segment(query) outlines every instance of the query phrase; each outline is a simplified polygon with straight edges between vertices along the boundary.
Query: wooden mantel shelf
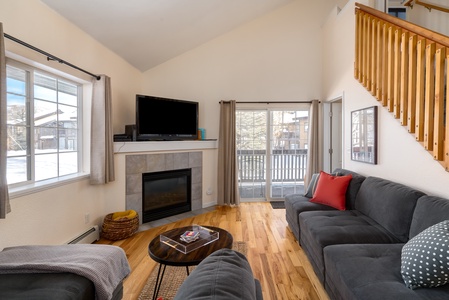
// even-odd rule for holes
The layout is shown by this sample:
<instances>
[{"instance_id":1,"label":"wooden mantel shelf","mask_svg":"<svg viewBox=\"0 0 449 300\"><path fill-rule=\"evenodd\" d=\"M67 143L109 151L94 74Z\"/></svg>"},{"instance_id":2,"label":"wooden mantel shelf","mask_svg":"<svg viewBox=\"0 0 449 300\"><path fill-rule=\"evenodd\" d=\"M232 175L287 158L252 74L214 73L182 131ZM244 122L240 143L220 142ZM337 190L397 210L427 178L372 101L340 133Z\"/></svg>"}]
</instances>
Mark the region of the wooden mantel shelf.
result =
<instances>
[{"instance_id":1,"label":"wooden mantel shelf","mask_svg":"<svg viewBox=\"0 0 449 300\"><path fill-rule=\"evenodd\" d=\"M217 140L187 140L185 141L150 141L128 142L114 142L114 153L126 153L149 152L164 152L168 151L189 150L193 150L214 149L218 148L218 144Z\"/></svg>"}]
</instances>

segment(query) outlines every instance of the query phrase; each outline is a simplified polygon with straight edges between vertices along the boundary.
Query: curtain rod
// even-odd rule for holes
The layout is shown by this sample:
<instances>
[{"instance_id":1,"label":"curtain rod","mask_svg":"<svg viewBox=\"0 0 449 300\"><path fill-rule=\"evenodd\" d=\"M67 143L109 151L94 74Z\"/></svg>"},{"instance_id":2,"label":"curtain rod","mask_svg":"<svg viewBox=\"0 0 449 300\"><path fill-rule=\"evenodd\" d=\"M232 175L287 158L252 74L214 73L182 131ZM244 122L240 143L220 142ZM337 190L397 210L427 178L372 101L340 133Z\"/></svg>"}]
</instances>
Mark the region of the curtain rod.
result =
<instances>
[{"instance_id":1,"label":"curtain rod","mask_svg":"<svg viewBox=\"0 0 449 300\"><path fill-rule=\"evenodd\" d=\"M18 39L8 34L4 33L4 37L29 48L46 56L47 56L47 61L53 60L71 67L85 73L90 75L98 80L100 80L100 76L87 71L74 65L55 56L38 48Z\"/></svg>"},{"instance_id":2,"label":"curtain rod","mask_svg":"<svg viewBox=\"0 0 449 300\"><path fill-rule=\"evenodd\" d=\"M312 101L278 101L280 102L274 101L269 101L255 102L257 101L252 102L248 102L242 101L244 102L238 101L236 101L236 103L243 104L279 104L287 104L304 103L312 103ZM219 101L219 103L222 102L231 102L229 101L225 101L221 100L223 101Z\"/></svg>"}]
</instances>

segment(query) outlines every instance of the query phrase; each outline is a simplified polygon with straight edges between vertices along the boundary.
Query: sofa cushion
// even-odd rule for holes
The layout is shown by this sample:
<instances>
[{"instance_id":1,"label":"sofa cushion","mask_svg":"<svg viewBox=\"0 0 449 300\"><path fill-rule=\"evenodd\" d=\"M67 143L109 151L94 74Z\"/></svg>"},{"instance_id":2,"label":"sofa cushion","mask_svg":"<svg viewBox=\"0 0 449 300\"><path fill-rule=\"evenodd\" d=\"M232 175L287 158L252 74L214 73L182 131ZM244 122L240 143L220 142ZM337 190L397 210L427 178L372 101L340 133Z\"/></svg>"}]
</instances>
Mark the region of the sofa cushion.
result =
<instances>
[{"instance_id":1,"label":"sofa cushion","mask_svg":"<svg viewBox=\"0 0 449 300\"><path fill-rule=\"evenodd\" d=\"M253 276L251 268L245 256L239 252L229 249L222 249L213 253L200 263L197 267L187 278L181 286L176 294L175 299L181 300L206 299L224 300L235 299L257 299L257 295L260 295L256 288L260 288Z\"/></svg>"},{"instance_id":2,"label":"sofa cushion","mask_svg":"<svg viewBox=\"0 0 449 300\"><path fill-rule=\"evenodd\" d=\"M401 273L407 287L414 289L420 287L436 287L444 285L448 283L449 279L449 220L445 220L428 228L413 238L405 244L402 250L401 261Z\"/></svg>"},{"instance_id":3,"label":"sofa cushion","mask_svg":"<svg viewBox=\"0 0 449 300\"><path fill-rule=\"evenodd\" d=\"M335 210L334 208L329 206L310 202L310 198L303 196L299 194L293 194L285 196L285 201L286 219L289 226L298 242L300 239L300 234L299 221L298 217L300 213L306 211L329 210Z\"/></svg>"},{"instance_id":4,"label":"sofa cushion","mask_svg":"<svg viewBox=\"0 0 449 300\"><path fill-rule=\"evenodd\" d=\"M318 203L330 206L335 208L339 210L346 210L346 194L347 188L349 183L352 178L352 175L340 176L333 176L322 171L321 170L316 189L313 196L313 197L310 201L314 203Z\"/></svg>"},{"instance_id":5,"label":"sofa cushion","mask_svg":"<svg viewBox=\"0 0 449 300\"><path fill-rule=\"evenodd\" d=\"M324 282L324 275L323 248L330 245L343 244L373 244L392 243L399 242L397 239L381 226L369 218L356 211L337 211L324 211L304 212L299 215L300 228L301 228L300 242L301 246L307 255L319 279Z\"/></svg>"},{"instance_id":6,"label":"sofa cushion","mask_svg":"<svg viewBox=\"0 0 449 300\"><path fill-rule=\"evenodd\" d=\"M355 299L374 300L401 300L432 299L439 300L448 299L449 285L436 288L410 290L406 287L401 277L400 270L401 251L403 244L385 244L375 245L366 244L362 245L335 245L324 248L324 256L326 267L326 282L325 287L331 299L337 300L351 300Z\"/></svg>"},{"instance_id":7,"label":"sofa cushion","mask_svg":"<svg viewBox=\"0 0 449 300\"><path fill-rule=\"evenodd\" d=\"M423 231L429 227L438 223L445 220L449 219L449 200L447 199L434 196L428 196L426 195L418 199L413 215L412 222L410 228L409 238L412 238Z\"/></svg>"},{"instance_id":8,"label":"sofa cushion","mask_svg":"<svg viewBox=\"0 0 449 300\"><path fill-rule=\"evenodd\" d=\"M340 168L336 168L333 172L332 174L336 174L339 176L351 175L353 177L352 178L348 186L346 193L346 207L349 211L349 209L354 209L355 205L355 200L361 186L361 185L366 178L366 177L355 172L345 169Z\"/></svg>"},{"instance_id":9,"label":"sofa cushion","mask_svg":"<svg viewBox=\"0 0 449 300\"><path fill-rule=\"evenodd\" d=\"M355 209L369 217L384 227L400 241L404 243L408 241L410 226L417 199L426 194L407 186L384 179L375 177L368 177L363 182L357 195L355 205Z\"/></svg>"}]
</instances>

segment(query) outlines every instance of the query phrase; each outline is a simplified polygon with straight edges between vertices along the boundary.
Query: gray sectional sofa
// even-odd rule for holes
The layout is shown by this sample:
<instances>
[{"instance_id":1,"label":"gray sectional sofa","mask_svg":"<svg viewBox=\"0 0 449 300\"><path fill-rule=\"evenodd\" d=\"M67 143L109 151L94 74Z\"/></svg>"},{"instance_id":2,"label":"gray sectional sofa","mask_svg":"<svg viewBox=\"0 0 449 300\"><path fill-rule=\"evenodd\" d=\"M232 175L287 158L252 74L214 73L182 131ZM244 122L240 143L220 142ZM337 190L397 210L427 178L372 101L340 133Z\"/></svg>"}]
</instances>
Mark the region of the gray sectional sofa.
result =
<instances>
[{"instance_id":1,"label":"gray sectional sofa","mask_svg":"<svg viewBox=\"0 0 449 300\"><path fill-rule=\"evenodd\" d=\"M449 218L449 200L425 195L424 193L407 186L377 177L366 177L348 170L340 169L333 171L339 175L352 175L346 194L346 210L340 211L328 206L310 202L310 198L300 195L288 195L285 200L287 223L306 254L315 272L331 299L396 299L449 299L449 284L438 287L410 289L406 286L401 274L401 252L405 243L429 227Z\"/></svg>"},{"instance_id":2,"label":"gray sectional sofa","mask_svg":"<svg viewBox=\"0 0 449 300\"><path fill-rule=\"evenodd\" d=\"M175 296L175 300L186 300L203 299L226 300L239 299L252 300L261 300L263 299L261 286L259 280L255 279L250 266L245 256L237 251L229 249L222 249L213 253L200 263L192 272L183 283Z\"/></svg>"}]
</instances>

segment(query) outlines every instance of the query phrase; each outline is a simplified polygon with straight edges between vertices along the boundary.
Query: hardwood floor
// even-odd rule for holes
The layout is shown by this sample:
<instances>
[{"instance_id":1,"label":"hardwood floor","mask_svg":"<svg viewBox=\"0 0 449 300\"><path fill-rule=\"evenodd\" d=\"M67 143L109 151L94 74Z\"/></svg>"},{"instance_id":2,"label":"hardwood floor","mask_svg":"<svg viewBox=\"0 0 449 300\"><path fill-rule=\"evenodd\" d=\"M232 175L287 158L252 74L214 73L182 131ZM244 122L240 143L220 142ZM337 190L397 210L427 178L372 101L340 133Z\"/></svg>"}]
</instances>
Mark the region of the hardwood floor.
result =
<instances>
[{"instance_id":1,"label":"hardwood floor","mask_svg":"<svg viewBox=\"0 0 449 300\"><path fill-rule=\"evenodd\" d=\"M285 209L273 209L269 203L243 203L238 207L218 207L214 210L165 225L153 228L140 232L125 240L113 242L102 239L97 243L117 245L123 248L127 255L132 271L130 275L124 282L124 300L132 300L137 299L140 292L153 268L157 265L148 255L147 248L150 241L162 232L178 227L194 224L215 226L225 229L233 235L234 241L246 241L248 246L247 256L253 271L254 276L260 280L265 300L276 299L326 299L327 296L313 275L309 277L311 269L310 263L305 259L305 255L288 228L285 218Z\"/></svg>"}]
</instances>

